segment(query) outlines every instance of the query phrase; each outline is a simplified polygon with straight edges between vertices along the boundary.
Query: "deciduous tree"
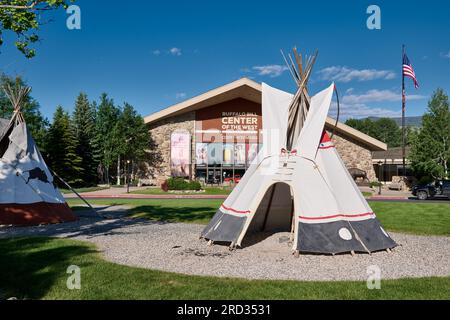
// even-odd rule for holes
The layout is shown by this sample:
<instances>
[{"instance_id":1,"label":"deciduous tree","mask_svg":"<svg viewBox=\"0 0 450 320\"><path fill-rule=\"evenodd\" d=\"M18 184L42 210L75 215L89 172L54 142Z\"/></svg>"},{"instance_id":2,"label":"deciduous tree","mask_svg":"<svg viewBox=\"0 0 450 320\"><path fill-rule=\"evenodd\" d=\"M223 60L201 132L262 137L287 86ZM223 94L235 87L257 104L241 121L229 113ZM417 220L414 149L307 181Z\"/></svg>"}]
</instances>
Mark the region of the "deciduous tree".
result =
<instances>
[{"instance_id":1,"label":"deciduous tree","mask_svg":"<svg viewBox=\"0 0 450 320\"><path fill-rule=\"evenodd\" d=\"M17 38L15 44L18 50L22 52L27 58L33 58L36 54L36 50L30 47L41 39L38 34L39 26L46 22L44 17L51 11L61 8L67 8L68 6L74 0L0 0L0 47L3 43L3 31L9 31L15 34Z\"/></svg>"},{"instance_id":2,"label":"deciduous tree","mask_svg":"<svg viewBox=\"0 0 450 320\"><path fill-rule=\"evenodd\" d=\"M116 159L117 151L117 134L116 132L117 124L120 114L120 109L115 106L113 100L108 97L105 92L101 97L96 116L96 121L94 143L94 147L99 158L101 167L104 172L104 181L108 184L110 183L109 176L109 170Z\"/></svg>"},{"instance_id":3,"label":"deciduous tree","mask_svg":"<svg viewBox=\"0 0 450 320\"><path fill-rule=\"evenodd\" d=\"M381 141L385 142L389 148L402 146L401 145L402 140L401 137L402 134L401 129L393 119L387 118L382 118L375 120L370 119L366 118L367 119L350 119L346 121L346 124Z\"/></svg>"},{"instance_id":4,"label":"deciduous tree","mask_svg":"<svg viewBox=\"0 0 450 320\"><path fill-rule=\"evenodd\" d=\"M449 99L445 92L441 89L437 89L428 104L428 110L423 119L423 126L419 133L414 135L410 157L413 169L421 175L428 175L436 179L449 178L450 152L450 120Z\"/></svg>"}]
</instances>

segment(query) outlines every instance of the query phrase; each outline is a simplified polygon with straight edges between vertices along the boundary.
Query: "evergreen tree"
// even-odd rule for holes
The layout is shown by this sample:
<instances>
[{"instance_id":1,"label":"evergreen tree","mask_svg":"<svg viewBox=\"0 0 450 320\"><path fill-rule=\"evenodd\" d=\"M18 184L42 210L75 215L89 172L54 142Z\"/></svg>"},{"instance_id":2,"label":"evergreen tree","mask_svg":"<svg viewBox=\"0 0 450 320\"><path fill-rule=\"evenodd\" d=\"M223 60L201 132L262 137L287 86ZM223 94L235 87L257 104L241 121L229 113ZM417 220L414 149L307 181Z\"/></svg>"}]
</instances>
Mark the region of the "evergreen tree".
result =
<instances>
[{"instance_id":1,"label":"evergreen tree","mask_svg":"<svg viewBox=\"0 0 450 320\"><path fill-rule=\"evenodd\" d=\"M114 101L111 99L104 93L101 97L96 116L95 135L93 144L96 150L96 157L98 157L100 161L100 166L104 176L104 182L108 184L110 183L109 176L109 172L110 168L116 159L117 154L116 149L117 144L116 140L117 134L116 135L117 122L121 111L114 105Z\"/></svg>"},{"instance_id":2,"label":"evergreen tree","mask_svg":"<svg viewBox=\"0 0 450 320\"><path fill-rule=\"evenodd\" d=\"M40 107L37 101L30 96L27 96L21 109L28 127L38 147L42 153L45 153L45 137L48 125L48 120L43 117L39 109ZM10 119L13 113L13 108L3 89L7 85L13 87L17 85L25 87L27 86L21 77L11 78L4 74L0 75L0 118Z\"/></svg>"},{"instance_id":3,"label":"evergreen tree","mask_svg":"<svg viewBox=\"0 0 450 320\"><path fill-rule=\"evenodd\" d=\"M410 157L413 169L420 175L430 176L436 179L449 178L450 152L450 116L449 101L448 97L442 89L438 89L433 95L428 105L428 110L423 119L423 126L419 133L414 135Z\"/></svg>"},{"instance_id":4,"label":"evergreen tree","mask_svg":"<svg viewBox=\"0 0 450 320\"><path fill-rule=\"evenodd\" d=\"M77 141L74 128L71 124L69 114L63 110L62 106L58 106L54 114L53 121L48 131L46 142L47 157L50 168L54 171L68 183L74 186L80 186L83 182L82 178L84 173L82 166L82 158L77 153Z\"/></svg>"},{"instance_id":5,"label":"evergreen tree","mask_svg":"<svg viewBox=\"0 0 450 320\"><path fill-rule=\"evenodd\" d=\"M84 172L82 179L86 185L92 185L96 184L97 176L97 169L98 163L95 161L94 156L93 144L95 136L95 106L91 105L86 94L82 93L81 92L76 101L75 107L72 118L75 134L77 141L77 154L82 158L81 166Z\"/></svg>"}]
</instances>

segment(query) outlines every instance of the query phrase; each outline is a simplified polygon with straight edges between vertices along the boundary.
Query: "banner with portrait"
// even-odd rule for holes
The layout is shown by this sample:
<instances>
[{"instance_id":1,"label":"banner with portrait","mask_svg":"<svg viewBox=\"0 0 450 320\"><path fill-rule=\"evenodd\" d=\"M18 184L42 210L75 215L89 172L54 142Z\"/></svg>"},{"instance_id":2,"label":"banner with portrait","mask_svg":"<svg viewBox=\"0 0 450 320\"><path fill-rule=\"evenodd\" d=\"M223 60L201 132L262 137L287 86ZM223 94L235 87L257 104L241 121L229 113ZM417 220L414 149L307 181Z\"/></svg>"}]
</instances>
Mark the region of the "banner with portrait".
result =
<instances>
[{"instance_id":1,"label":"banner with portrait","mask_svg":"<svg viewBox=\"0 0 450 320\"><path fill-rule=\"evenodd\" d=\"M247 165L250 166L251 164L257 156L258 152L258 144L248 144L246 145L247 149Z\"/></svg>"},{"instance_id":2,"label":"banner with portrait","mask_svg":"<svg viewBox=\"0 0 450 320\"><path fill-rule=\"evenodd\" d=\"M189 133L185 132L174 132L171 136L171 172L172 176L177 177L190 177L191 150L191 137Z\"/></svg>"},{"instance_id":3,"label":"banner with portrait","mask_svg":"<svg viewBox=\"0 0 450 320\"><path fill-rule=\"evenodd\" d=\"M246 162L246 145L244 144L235 144L235 165L238 166L245 166Z\"/></svg>"},{"instance_id":4,"label":"banner with portrait","mask_svg":"<svg viewBox=\"0 0 450 320\"><path fill-rule=\"evenodd\" d=\"M207 166L208 162L208 155L207 157L208 151L208 144L206 143L197 143L196 146L196 165L199 166Z\"/></svg>"},{"instance_id":5,"label":"banner with portrait","mask_svg":"<svg viewBox=\"0 0 450 320\"><path fill-rule=\"evenodd\" d=\"M226 144L224 145L223 154L223 165L226 166L232 166L234 162L234 144Z\"/></svg>"},{"instance_id":6,"label":"banner with portrait","mask_svg":"<svg viewBox=\"0 0 450 320\"><path fill-rule=\"evenodd\" d=\"M207 161L209 166L217 166L222 165L223 157L223 144L221 143L210 143L212 144L208 144L208 157Z\"/></svg>"}]
</instances>

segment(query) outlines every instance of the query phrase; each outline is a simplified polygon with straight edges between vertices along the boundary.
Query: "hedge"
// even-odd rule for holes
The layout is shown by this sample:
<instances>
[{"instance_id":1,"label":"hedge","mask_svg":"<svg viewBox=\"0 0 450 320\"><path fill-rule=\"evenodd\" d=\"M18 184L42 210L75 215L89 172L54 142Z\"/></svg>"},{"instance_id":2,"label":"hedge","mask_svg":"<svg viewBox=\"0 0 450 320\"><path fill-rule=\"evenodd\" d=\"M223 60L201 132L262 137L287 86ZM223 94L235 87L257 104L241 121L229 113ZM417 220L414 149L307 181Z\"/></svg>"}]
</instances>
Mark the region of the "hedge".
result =
<instances>
[{"instance_id":1,"label":"hedge","mask_svg":"<svg viewBox=\"0 0 450 320\"><path fill-rule=\"evenodd\" d=\"M197 181L188 181L182 178L170 178L167 180L167 184L168 190L186 190L199 191L202 189L201 184Z\"/></svg>"}]
</instances>

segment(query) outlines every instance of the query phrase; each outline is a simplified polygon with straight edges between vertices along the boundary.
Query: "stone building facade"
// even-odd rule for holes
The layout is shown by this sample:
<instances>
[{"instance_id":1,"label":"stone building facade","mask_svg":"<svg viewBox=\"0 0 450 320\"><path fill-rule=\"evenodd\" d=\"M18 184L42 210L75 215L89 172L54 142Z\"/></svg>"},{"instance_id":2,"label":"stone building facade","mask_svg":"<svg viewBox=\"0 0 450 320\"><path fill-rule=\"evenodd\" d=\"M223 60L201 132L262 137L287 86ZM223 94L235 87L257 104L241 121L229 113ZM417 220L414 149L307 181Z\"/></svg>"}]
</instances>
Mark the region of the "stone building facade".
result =
<instances>
[{"instance_id":1,"label":"stone building facade","mask_svg":"<svg viewBox=\"0 0 450 320\"><path fill-rule=\"evenodd\" d=\"M153 176L149 177L152 184L160 185L166 179L171 176L171 168L170 164L171 154L171 147L170 143L172 132L188 132L193 137L195 133L195 112L187 112L187 113L161 120L148 126L152 138L160 156L160 160L155 165ZM195 158L194 154L195 148L191 147L191 159ZM194 173L195 164L190 164L190 171ZM192 141L192 145L194 145L194 141Z\"/></svg>"},{"instance_id":2,"label":"stone building facade","mask_svg":"<svg viewBox=\"0 0 450 320\"><path fill-rule=\"evenodd\" d=\"M189 133L191 141L190 151L189 178L194 179L199 171L196 165L196 145L199 141L199 126L198 115L202 114L201 119L207 109L211 110L223 108L230 101L241 101L244 110L245 106L257 103L261 106L261 89L259 84L245 78L230 84L161 111L145 118L148 127L155 144L156 151L160 156L160 162L154 165L150 179L151 183L159 185L171 176L171 137L174 132L182 132ZM376 175L373 167L372 152L386 149L386 145L341 123L334 129L335 121L328 119L326 126L327 130L334 131L333 141L347 168L357 168L366 171L369 181L376 181Z\"/></svg>"},{"instance_id":3,"label":"stone building facade","mask_svg":"<svg viewBox=\"0 0 450 320\"><path fill-rule=\"evenodd\" d=\"M350 137L340 133L335 133L333 138L333 142L336 147L336 149L344 162L347 168L357 168L362 170L366 172L367 176L370 181L376 181L377 179L374 169L372 161L372 151L365 146L361 143Z\"/></svg>"},{"instance_id":4,"label":"stone building facade","mask_svg":"<svg viewBox=\"0 0 450 320\"><path fill-rule=\"evenodd\" d=\"M164 181L171 176L170 155L171 151L170 140L172 132L189 132L192 138L191 145L191 159L195 159L195 112L188 112L188 113L159 121L154 123L149 126L149 130L154 141L158 152L161 156L161 160L154 169L154 174L150 179L152 184L160 185ZM376 174L374 170L372 158L372 151L361 143L342 133L335 133L333 137L333 141L339 154L348 168L357 168L366 171L370 181L377 181ZM190 170L192 174L192 178L195 178L195 163L191 163Z\"/></svg>"}]
</instances>

